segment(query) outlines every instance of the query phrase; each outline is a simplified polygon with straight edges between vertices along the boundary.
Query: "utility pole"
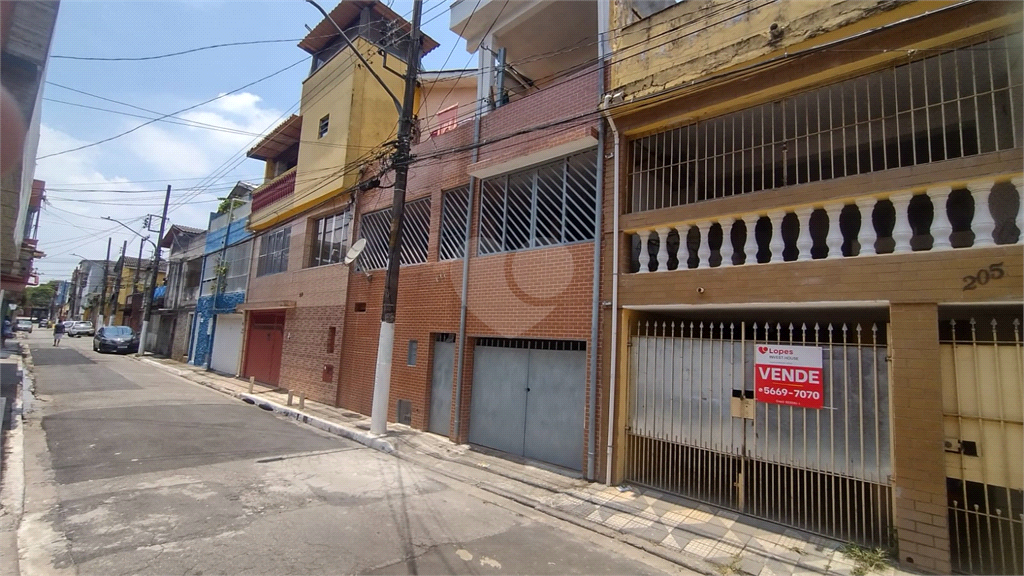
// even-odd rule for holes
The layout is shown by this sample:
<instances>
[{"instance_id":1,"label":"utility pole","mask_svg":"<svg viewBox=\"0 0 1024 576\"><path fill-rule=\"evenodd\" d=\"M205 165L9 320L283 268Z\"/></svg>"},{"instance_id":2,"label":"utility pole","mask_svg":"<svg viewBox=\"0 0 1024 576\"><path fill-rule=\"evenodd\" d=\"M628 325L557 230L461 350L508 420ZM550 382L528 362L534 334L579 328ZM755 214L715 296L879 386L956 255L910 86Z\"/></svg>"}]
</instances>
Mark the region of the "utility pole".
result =
<instances>
[{"instance_id":1,"label":"utility pole","mask_svg":"<svg viewBox=\"0 0 1024 576\"><path fill-rule=\"evenodd\" d=\"M138 289L139 278L141 273L141 265L144 243L147 237L141 237L139 244L139 255L136 264L133 278L133 282L132 293L136 293Z\"/></svg>"},{"instance_id":2,"label":"utility pole","mask_svg":"<svg viewBox=\"0 0 1024 576\"><path fill-rule=\"evenodd\" d=\"M158 274L160 257L160 249L159 244L154 244L154 253L152 271L149 285L144 296L144 307L139 344L137 355L142 356L145 352L145 346L149 320L155 287ZM158 241L162 240L165 228L166 220L171 189L171 185L167 185L159 232Z\"/></svg>"},{"instance_id":3,"label":"utility pole","mask_svg":"<svg viewBox=\"0 0 1024 576\"><path fill-rule=\"evenodd\" d=\"M399 121L397 148L393 156L395 171L394 194L389 242L389 256L387 274L384 287L380 334L377 355L370 432L376 434L386 434L393 351L399 274L401 263L401 252L404 208L410 155L415 90L422 42L420 27L422 0L414 0L413 19L408 51L403 105Z\"/></svg>"},{"instance_id":4,"label":"utility pole","mask_svg":"<svg viewBox=\"0 0 1024 576\"><path fill-rule=\"evenodd\" d=\"M127 249L127 240L125 240L121 251L120 266L115 267L116 279L113 294L113 307L110 319L106 325L113 325L114 319L116 317L121 286L121 279L123 275L124 265L126 259Z\"/></svg>"},{"instance_id":5,"label":"utility pole","mask_svg":"<svg viewBox=\"0 0 1024 576\"><path fill-rule=\"evenodd\" d=\"M110 249L111 249L112 238L108 238L108 245L104 264L102 286L101 296L99 302L100 312L97 318L94 311L94 324L97 326L102 326L106 315L107 301L106 303L107 286L109 270Z\"/></svg>"}]
</instances>

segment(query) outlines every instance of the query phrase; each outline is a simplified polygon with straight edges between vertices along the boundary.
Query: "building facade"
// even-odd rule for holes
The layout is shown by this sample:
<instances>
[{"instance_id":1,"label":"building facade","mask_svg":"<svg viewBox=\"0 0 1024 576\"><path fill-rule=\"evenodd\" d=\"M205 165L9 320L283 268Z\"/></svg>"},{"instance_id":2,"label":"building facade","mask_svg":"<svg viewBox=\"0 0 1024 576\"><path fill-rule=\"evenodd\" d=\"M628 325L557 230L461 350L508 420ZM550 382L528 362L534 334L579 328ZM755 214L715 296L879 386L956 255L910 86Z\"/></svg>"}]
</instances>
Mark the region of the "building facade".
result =
<instances>
[{"instance_id":1,"label":"building facade","mask_svg":"<svg viewBox=\"0 0 1024 576\"><path fill-rule=\"evenodd\" d=\"M249 186L239 184L230 199L239 197L241 204L232 203L225 212L212 214L206 235L202 271L202 280L195 306L195 315L192 323L189 363L227 374L238 375L243 337L243 318L235 308L246 300L252 252L252 234L247 228L250 213Z\"/></svg>"},{"instance_id":2,"label":"building facade","mask_svg":"<svg viewBox=\"0 0 1024 576\"><path fill-rule=\"evenodd\" d=\"M171 359L187 361L189 356L192 330L197 302L199 297L206 244L206 231L173 224L161 243L161 248L169 248L167 287L162 308L156 313L173 318L167 320L161 319L161 325L172 325L173 329L166 338L170 339L169 349L165 352Z\"/></svg>"},{"instance_id":3,"label":"building facade","mask_svg":"<svg viewBox=\"0 0 1024 576\"><path fill-rule=\"evenodd\" d=\"M611 82L603 102L612 125L613 175L606 180L605 233L613 240L604 257L603 298L611 303L603 322L607 399L602 415L609 481L645 485L845 540L894 549L903 565L933 572L1013 573L1021 570L1022 404L1020 352L1021 254L1022 40L1019 4L791 2L769 8L723 2L685 3L642 17L627 9L613 12Z\"/></svg>"}]
</instances>

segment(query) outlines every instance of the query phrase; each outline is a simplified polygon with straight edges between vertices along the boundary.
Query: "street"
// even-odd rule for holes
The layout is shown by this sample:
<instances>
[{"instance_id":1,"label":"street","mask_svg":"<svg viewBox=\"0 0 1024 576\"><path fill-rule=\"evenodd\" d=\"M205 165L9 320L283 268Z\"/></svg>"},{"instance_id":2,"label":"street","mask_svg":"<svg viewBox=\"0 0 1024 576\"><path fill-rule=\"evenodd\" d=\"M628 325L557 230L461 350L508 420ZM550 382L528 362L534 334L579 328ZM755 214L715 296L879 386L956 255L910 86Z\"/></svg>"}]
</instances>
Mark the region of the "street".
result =
<instances>
[{"instance_id":1,"label":"street","mask_svg":"<svg viewBox=\"0 0 1024 576\"><path fill-rule=\"evenodd\" d=\"M20 574L380 574L635 574L682 573L677 566L625 544L553 518L431 470L302 425L199 386L131 358L92 352L90 338L67 338L55 349L47 330L27 337L35 364L36 396L25 423L25 513L19 533Z\"/></svg>"}]
</instances>

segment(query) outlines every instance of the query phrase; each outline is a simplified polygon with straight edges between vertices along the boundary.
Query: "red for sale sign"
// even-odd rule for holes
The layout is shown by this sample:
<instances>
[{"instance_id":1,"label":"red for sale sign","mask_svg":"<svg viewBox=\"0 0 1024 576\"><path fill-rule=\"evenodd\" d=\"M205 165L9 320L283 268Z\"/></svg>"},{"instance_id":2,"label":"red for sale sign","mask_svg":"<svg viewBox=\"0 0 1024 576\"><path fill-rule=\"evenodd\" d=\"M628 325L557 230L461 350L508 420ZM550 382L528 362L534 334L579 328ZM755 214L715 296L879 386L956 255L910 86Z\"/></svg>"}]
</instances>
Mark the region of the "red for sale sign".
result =
<instances>
[{"instance_id":1,"label":"red for sale sign","mask_svg":"<svg viewBox=\"0 0 1024 576\"><path fill-rule=\"evenodd\" d=\"M824 404L822 358L822 351L821 347L780 345L757 345L755 360L755 400L759 402L772 403L799 407L821 409Z\"/></svg>"}]
</instances>

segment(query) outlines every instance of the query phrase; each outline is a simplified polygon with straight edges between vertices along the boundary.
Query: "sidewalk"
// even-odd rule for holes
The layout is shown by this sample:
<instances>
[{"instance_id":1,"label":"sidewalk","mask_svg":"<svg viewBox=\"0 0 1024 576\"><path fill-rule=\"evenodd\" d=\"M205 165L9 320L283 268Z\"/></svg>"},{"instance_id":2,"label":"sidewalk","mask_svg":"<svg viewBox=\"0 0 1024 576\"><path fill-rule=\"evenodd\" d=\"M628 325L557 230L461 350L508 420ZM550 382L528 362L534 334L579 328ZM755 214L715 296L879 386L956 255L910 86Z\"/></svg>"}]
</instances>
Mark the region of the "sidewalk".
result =
<instances>
[{"instance_id":1,"label":"sidewalk","mask_svg":"<svg viewBox=\"0 0 1024 576\"><path fill-rule=\"evenodd\" d=\"M629 486L614 487L587 481L481 449L455 444L446 438L392 423L385 438L368 434L370 417L307 400L300 410L297 394L288 406L288 392L257 385L250 395L248 382L175 361L147 356L140 359L201 385L418 464L580 526L604 534L704 574L771 576L786 574L850 576L869 573L893 576L909 573L889 565L879 568L869 566L875 555L869 553L846 552L843 543L652 490Z\"/></svg>"}]
</instances>

